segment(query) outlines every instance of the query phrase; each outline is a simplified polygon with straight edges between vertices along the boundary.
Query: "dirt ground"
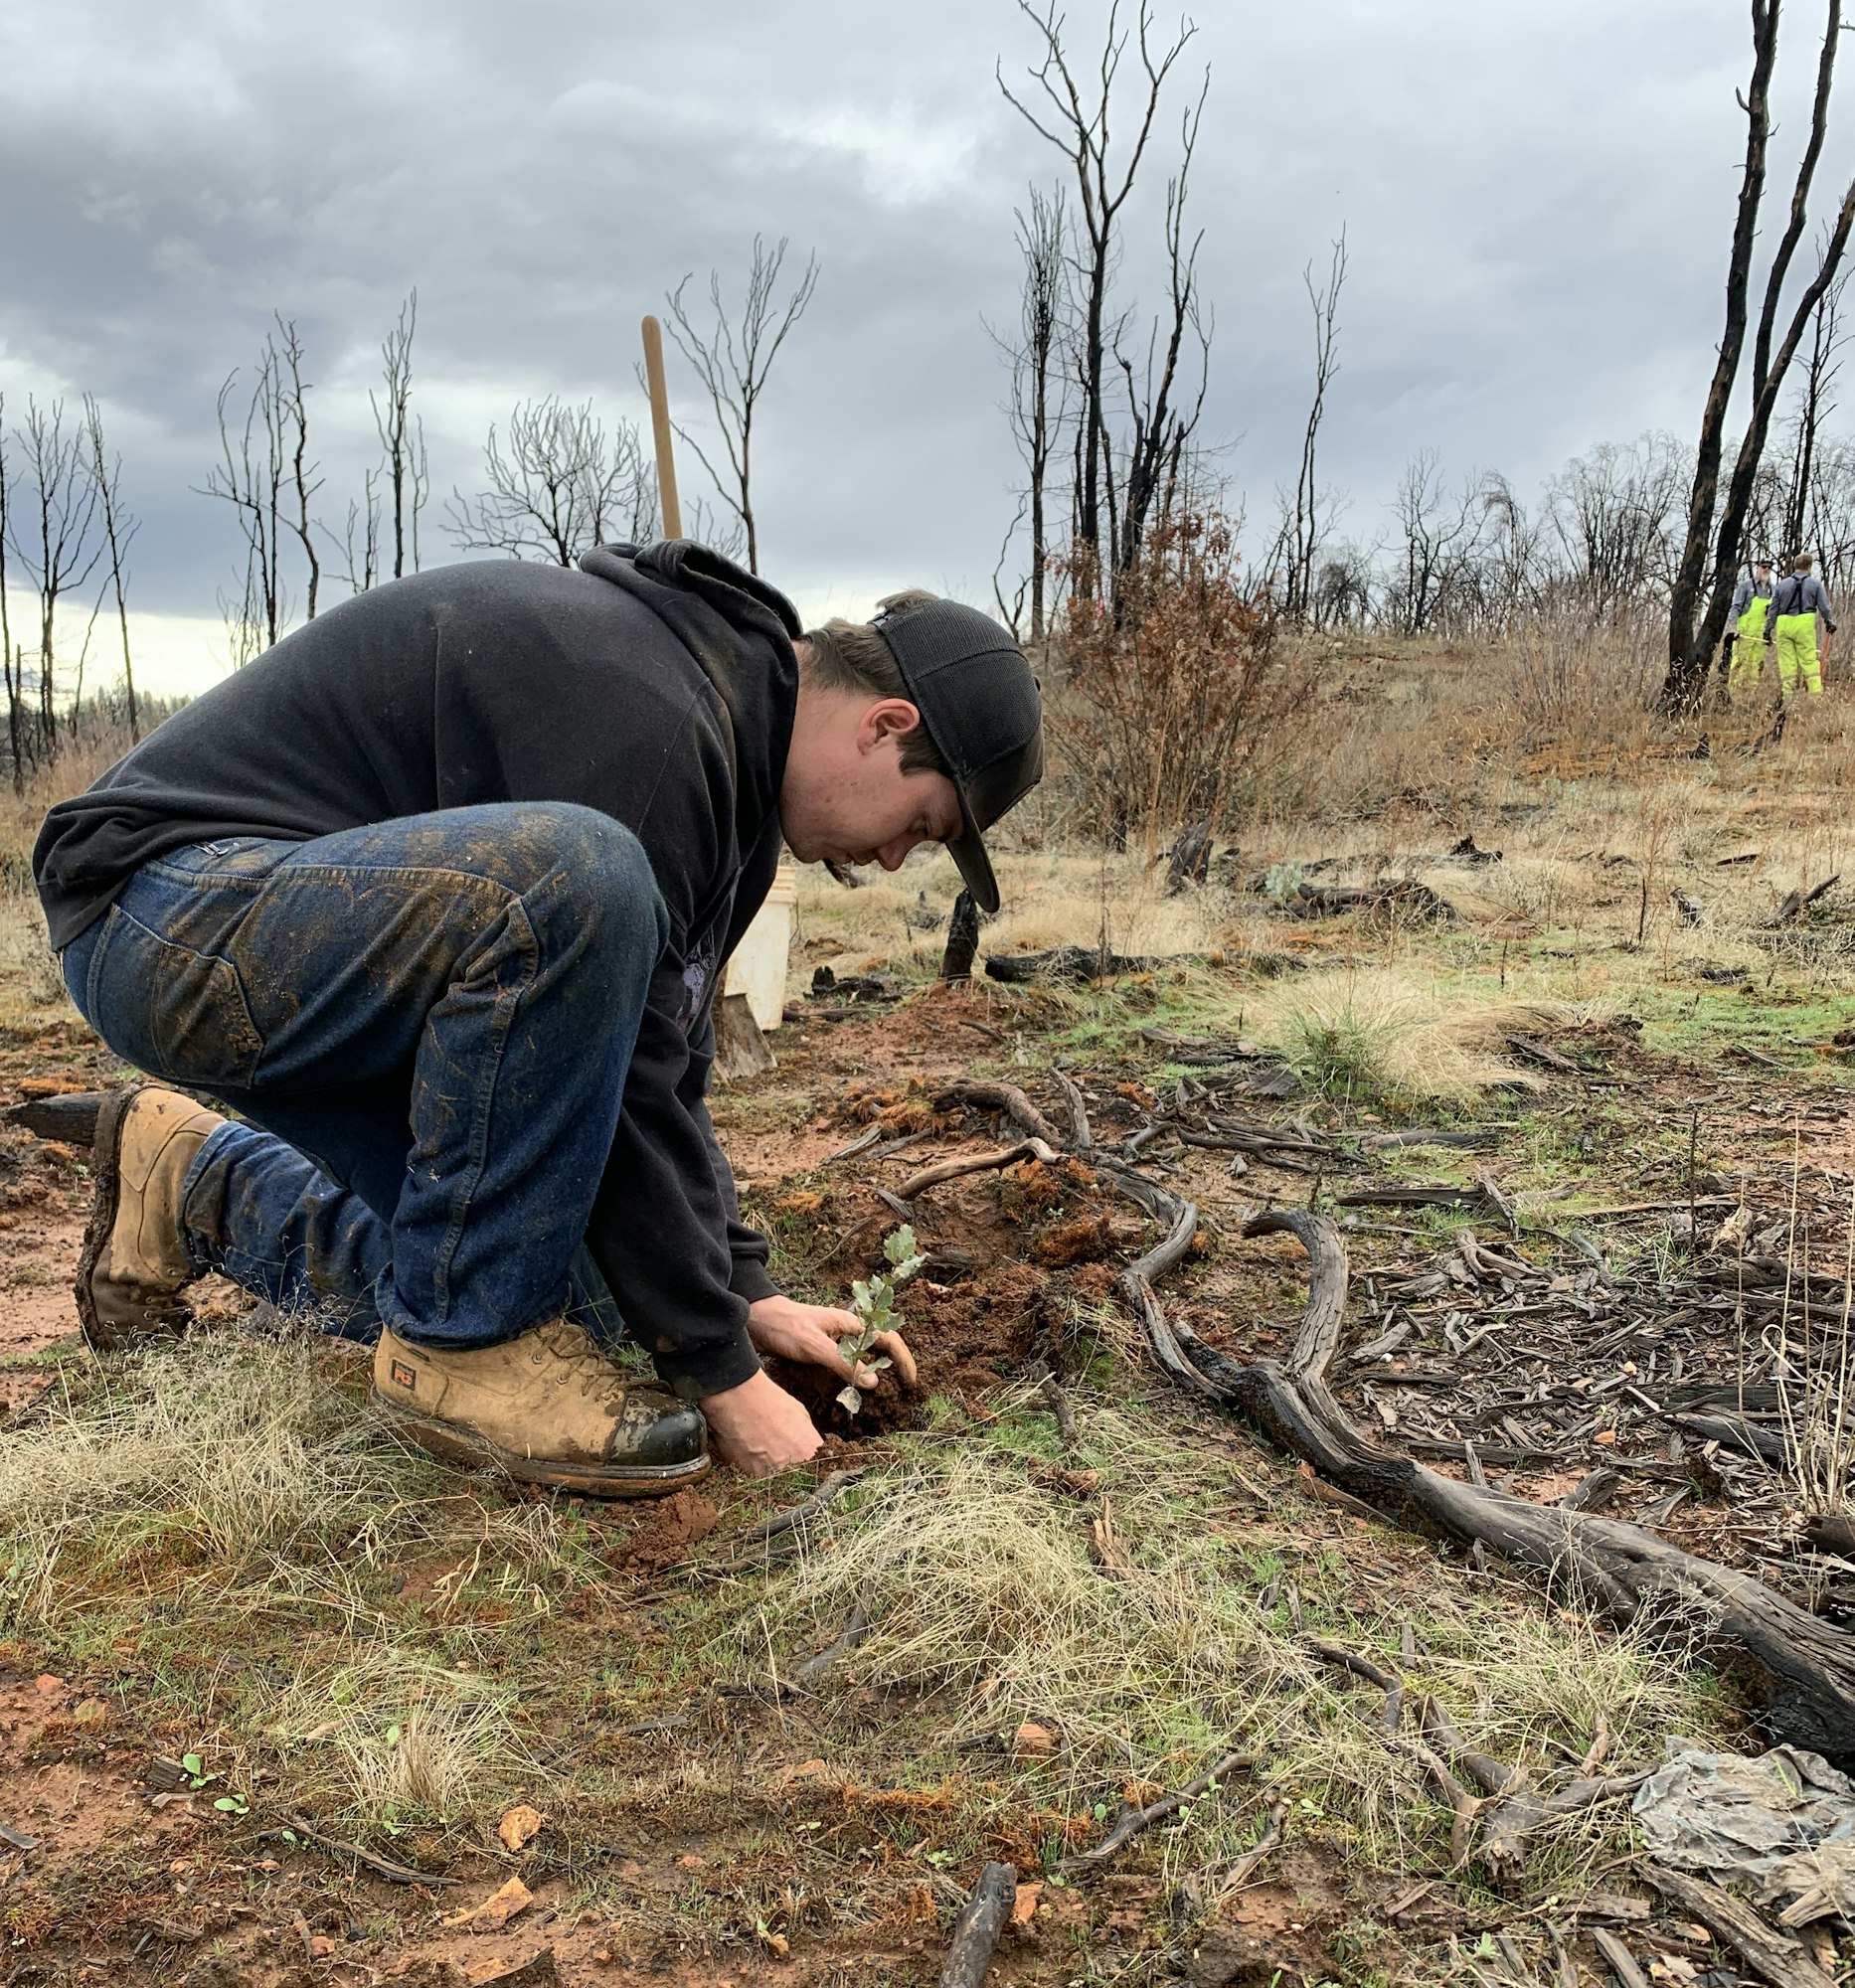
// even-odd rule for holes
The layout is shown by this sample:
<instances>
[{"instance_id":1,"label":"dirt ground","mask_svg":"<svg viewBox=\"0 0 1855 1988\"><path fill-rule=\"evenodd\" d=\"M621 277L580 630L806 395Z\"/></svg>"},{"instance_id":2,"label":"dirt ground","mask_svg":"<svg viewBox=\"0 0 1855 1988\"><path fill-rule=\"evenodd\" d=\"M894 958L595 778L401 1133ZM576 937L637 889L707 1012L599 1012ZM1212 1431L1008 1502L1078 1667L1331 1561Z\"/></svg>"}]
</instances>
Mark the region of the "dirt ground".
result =
<instances>
[{"instance_id":1,"label":"dirt ground","mask_svg":"<svg viewBox=\"0 0 1855 1988\"><path fill-rule=\"evenodd\" d=\"M716 1117L788 1288L839 1303L906 1215L928 1262L900 1299L920 1385L883 1384L855 1417L796 1375L829 1440L816 1469L768 1486L716 1477L658 1507L520 1498L403 1456L367 1418L357 1353L262 1321L241 1340L236 1292L199 1293L222 1327L161 1362L103 1368L82 1349L68 1286L90 1194L84 1151L0 1128L0 1979L264 1988L330 1983L922 1983L936 1979L953 1914L988 1858L1012 1863L1020 1890L992 1983L1189 1980L1201 1987L1611 1979L1598 1935L1621 1942L1650 1980L1724 1987L1752 1976L1649 1886L1624 1802L1550 1836L1517 1883L1451 1857L1449 1810L1378 1725L1374 1692L1308 1657L1310 1637L1377 1652L1547 1785L1601 1740L1617 1773L1653 1766L1672 1733L1757 1750L1759 1705L1703 1648L1613 1631L1509 1572L1323 1500L1290 1461L1157 1374L1118 1279L1159 1238L1107 1163L1135 1164L1201 1209L1200 1242L1158 1294L1206 1343L1246 1359L1286 1349L1306 1304L1306 1259L1287 1238L1242 1239L1258 1209L1317 1206L1341 1226L1354 1274L1336 1393L1362 1428L1445 1471L1606 1511L1764 1578L1837 1624L1855 1622L1855 1559L1811 1550L1806 1523L1846 1504L1840 1403L1855 1206L1855 925L1834 892L1786 916L1785 894L1840 869L1837 789L1807 738L1789 774L1747 786L1708 765L1541 771L1247 835L1202 890L1167 900L1150 873L1031 850L1013 858L994 954L1097 936L1153 963L1096 984L936 986L915 903L951 895L938 868L851 893L808 881L776 1070L718 1095ZM0 1105L121 1079L70 1010L9 984L0 1007ZM1015 1142L1018 1130L947 1092L966 1080L1019 1085L1055 1125L1070 1123L1062 1077L1086 1109L1095 1147L899 1193L920 1168ZM1281 884L1423 879L1450 913L1303 915ZM1096 1867L1064 1863L1238 1745L1256 1758ZM219 1401L223 1472L148 1462L168 1428L205 1426ZM807 991L822 964L889 983L868 1007ZM325 1512L301 1512L265 1473L328 1473ZM240 1427L284 1402L285 1463ZM237 1395L245 1344L268 1394ZM1810 1951L1836 1971L1851 1955L1812 1931ZM62 1478L54 1438L91 1459ZM1447 857L1464 834L1498 864Z\"/></svg>"}]
</instances>

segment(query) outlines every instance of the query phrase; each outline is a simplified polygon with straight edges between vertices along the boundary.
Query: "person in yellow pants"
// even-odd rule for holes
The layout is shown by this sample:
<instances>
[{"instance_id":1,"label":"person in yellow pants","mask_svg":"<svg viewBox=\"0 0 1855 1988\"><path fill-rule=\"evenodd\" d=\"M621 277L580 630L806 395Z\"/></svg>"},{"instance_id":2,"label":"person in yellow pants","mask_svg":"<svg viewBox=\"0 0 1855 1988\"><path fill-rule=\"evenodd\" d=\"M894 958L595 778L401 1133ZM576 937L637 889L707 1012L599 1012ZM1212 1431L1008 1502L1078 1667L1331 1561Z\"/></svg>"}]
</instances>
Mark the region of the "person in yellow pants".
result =
<instances>
[{"instance_id":1,"label":"person in yellow pants","mask_svg":"<svg viewBox=\"0 0 1855 1988\"><path fill-rule=\"evenodd\" d=\"M1770 560L1755 561L1752 573L1739 580L1732 602L1733 631L1728 641L1729 691L1737 696L1755 692L1761 679L1767 636L1767 621L1772 587L1772 569Z\"/></svg>"},{"instance_id":2,"label":"person in yellow pants","mask_svg":"<svg viewBox=\"0 0 1855 1988\"><path fill-rule=\"evenodd\" d=\"M1820 695L1822 687L1817 622L1819 613L1825 630L1832 635L1835 628L1828 597L1820 580L1814 576L1812 558L1805 553L1793 561L1793 570L1773 590L1771 606L1775 622L1776 658L1781 694L1788 699L1800 686L1807 695Z\"/></svg>"}]
</instances>

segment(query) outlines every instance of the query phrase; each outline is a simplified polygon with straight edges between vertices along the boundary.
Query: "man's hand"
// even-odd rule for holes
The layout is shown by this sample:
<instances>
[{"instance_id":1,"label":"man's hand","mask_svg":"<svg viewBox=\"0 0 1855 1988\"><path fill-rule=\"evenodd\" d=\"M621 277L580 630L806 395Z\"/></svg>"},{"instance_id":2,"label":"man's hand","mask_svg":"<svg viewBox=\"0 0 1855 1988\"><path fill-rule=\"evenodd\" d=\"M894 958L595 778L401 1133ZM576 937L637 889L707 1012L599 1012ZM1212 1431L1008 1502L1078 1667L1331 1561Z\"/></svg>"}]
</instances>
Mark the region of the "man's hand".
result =
<instances>
[{"instance_id":1,"label":"man's hand","mask_svg":"<svg viewBox=\"0 0 1855 1988\"><path fill-rule=\"evenodd\" d=\"M803 1407L761 1371L729 1391L702 1399L701 1406L720 1459L747 1477L772 1476L803 1463L815 1454L823 1441Z\"/></svg>"},{"instance_id":2,"label":"man's hand","mask_svg":"<svg viewBox=\"0 0 1855 1988\"><path fill-rule=\"evenodd\" d=\"M801 1363L820 1366L867 1391L881 1380L881 1375L861 1365L854 1375L837 1342L863 1330L862 1322L849 1310L803 1304L781 1295L760 1299L749 1307L749 1334L758 1351ZM916 1362L899 1332L885 1332L876 1339L871 1350L891 1358L898 1381L912 1390L917 1378Z\"/></svg>"}]
</instances>

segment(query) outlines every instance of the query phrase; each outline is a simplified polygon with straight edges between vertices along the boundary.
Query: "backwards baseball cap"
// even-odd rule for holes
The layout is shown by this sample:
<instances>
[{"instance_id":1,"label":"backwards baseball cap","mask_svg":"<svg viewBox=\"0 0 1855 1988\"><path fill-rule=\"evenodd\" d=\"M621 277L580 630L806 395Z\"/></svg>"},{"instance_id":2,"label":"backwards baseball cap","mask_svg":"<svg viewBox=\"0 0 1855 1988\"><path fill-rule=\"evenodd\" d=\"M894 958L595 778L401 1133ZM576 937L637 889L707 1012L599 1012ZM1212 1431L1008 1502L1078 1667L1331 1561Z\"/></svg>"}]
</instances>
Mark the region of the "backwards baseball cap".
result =
<instances>
[{"instance_id":1,"label":"backwards baseball cap","mask_svg":"<svg viewBox=\"0 0 1855 1988\"><path fill-rule=\"evenodd\" d=\"M871 624L893 654L909 693L959 796L962 832L946 844L977 907L988 913L998 911L1000 894L981 836L1040 781L1044 768L1041 698L1031 667L1007 629L986 614L950 599L908 598L879 614Z\"/></svg>"}]
</instances>

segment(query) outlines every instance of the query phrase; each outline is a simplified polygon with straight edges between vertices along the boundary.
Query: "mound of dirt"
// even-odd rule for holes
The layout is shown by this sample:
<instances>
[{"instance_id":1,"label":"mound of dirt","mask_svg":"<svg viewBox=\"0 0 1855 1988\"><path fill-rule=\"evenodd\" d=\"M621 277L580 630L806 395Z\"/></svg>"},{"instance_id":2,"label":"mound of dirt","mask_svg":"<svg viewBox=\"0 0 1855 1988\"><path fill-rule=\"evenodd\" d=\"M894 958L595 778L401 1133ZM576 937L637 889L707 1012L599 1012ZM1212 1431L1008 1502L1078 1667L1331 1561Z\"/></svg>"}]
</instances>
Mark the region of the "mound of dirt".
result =
<instances>
[{"instance_id":1,"label":"mound of dirt","mask_svg":"<svg viewBox=\"0 0 1855 1988\"><path fill-rule=\"evenodd\" d=\"M821 1433L840 1438L865 1437L920 1423L928 1398L939 1394L974 1401L1035 1355L1054 1320L1059 1281L1025 1263L1007 1262L952 1286L922 1280L908 1287L904 1298L905 1334L919 1366L918 1388L906 1395L890 1372L853 1417L834 1400L841 1384L820 1369L774 1360L765 1363L773 1378L806 1406Z\"/></svg>"}]
</instances>

